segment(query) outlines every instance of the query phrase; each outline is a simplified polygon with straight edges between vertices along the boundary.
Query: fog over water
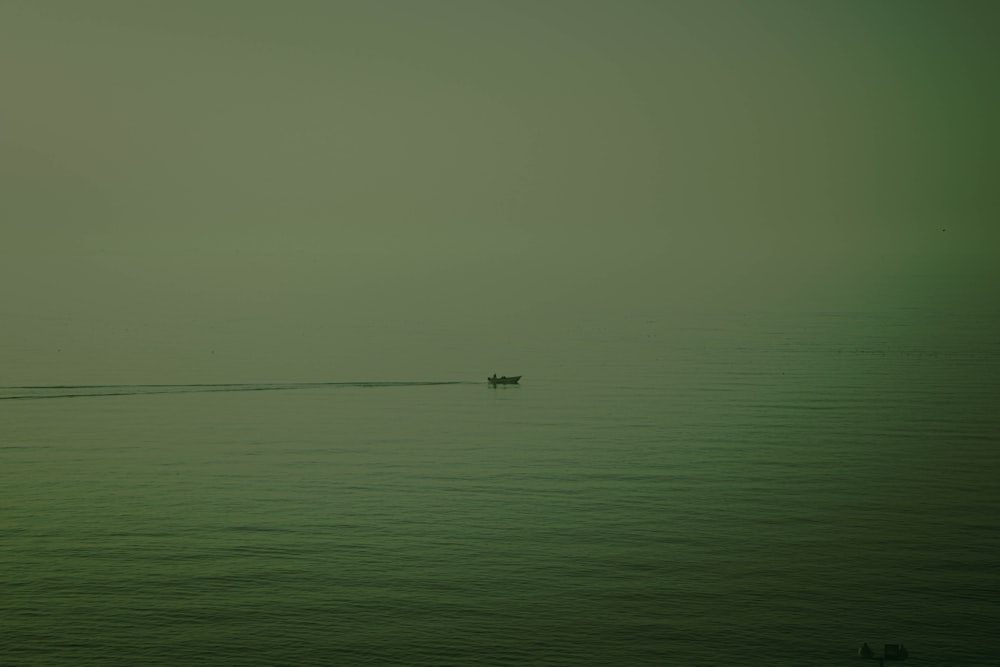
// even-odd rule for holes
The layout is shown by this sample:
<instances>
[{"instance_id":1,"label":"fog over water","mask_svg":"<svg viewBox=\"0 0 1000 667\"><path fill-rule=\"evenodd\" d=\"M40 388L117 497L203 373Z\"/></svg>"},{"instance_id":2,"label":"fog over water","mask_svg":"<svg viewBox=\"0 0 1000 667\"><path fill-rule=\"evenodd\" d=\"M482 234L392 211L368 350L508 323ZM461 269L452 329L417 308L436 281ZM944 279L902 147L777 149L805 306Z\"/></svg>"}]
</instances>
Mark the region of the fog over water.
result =
<instances>
[{"instance_id":1,"label":"fog over water","mask_svg":"<svg viewBox=\"0 0 1000 667\"><path fill-rule=\"evenodd\" d=\"M754 310L860 310L933 303L974 310L995 305L998 195L995 185L998 49L992 36L998 11L991 3L621 2L117 2L5 2L0 9L0 75L5 93L0 125L1 372L7 384L237 382L476 378L493 370L519 372L558 352L567 333L610 320L635 323L699 312Z\"/></svg>"},{"instance_id":2,"label":"fog over water","mask_svg":"<svg viewBox=\"0 0 1000 667\"><path fill-rule=\"evenodd\" d=\"M3 0L0 13L0 664L807 665L847 665L860 643L906 642L915 664L996 665L1000 363L1000 132L1000 6L996 2L728 0L291 0ZM521 386L487 387L489 373L524 376Z\"/></svg>"}]
</instances>

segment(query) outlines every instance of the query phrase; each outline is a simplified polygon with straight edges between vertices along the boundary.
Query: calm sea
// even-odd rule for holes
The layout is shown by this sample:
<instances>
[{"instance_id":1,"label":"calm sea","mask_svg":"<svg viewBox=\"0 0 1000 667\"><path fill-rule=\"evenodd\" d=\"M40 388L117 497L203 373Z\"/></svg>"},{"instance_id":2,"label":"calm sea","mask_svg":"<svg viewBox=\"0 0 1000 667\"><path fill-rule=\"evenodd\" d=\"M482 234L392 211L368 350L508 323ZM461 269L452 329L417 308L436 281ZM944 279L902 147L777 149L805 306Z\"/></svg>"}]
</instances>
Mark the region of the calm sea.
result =
<instances>
[{"instance_id":1,"label":"calm sea","mask_svg":"<svg viewBox=\"0 0 1000 667\"><path fill-rule=\"evenodd\" d=\"M1000 331L994 318L949 318L903 309L889 313L733 314L679 322L658 320L588 327L565 337L557 355L525 354L525 365L372 383L0 388L0 665L852 665L858 645L903 642L916 665L1000 665ZM525 375L521 386L489 388L483 380L491 372Z\"/></svg>"}]
</instances>

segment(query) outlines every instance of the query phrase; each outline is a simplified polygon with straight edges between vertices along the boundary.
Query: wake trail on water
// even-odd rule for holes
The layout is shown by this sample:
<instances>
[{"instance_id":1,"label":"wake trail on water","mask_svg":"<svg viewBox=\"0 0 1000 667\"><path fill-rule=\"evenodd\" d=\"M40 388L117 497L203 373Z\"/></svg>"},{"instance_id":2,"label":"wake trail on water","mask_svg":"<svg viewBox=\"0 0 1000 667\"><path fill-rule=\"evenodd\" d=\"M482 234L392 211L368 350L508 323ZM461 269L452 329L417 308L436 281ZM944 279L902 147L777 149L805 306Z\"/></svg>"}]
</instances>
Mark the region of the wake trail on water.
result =
<instances>
[{"instance_id":1,"label":"wake trail on water","mask_svg":"<svg viewBox=\"0 0 1000 667\"><path fill-rule=\"evenodd\" d=\"M0 400L25 400L165 394L177 394L223 392L276 391L304 390L308 389L361 387L368 388L412 387L470 384L481 384L465 381L357 381L353 382L265 383L174 384L78 385L21 386L0 387Z\"/></svg>"}]
</instances>

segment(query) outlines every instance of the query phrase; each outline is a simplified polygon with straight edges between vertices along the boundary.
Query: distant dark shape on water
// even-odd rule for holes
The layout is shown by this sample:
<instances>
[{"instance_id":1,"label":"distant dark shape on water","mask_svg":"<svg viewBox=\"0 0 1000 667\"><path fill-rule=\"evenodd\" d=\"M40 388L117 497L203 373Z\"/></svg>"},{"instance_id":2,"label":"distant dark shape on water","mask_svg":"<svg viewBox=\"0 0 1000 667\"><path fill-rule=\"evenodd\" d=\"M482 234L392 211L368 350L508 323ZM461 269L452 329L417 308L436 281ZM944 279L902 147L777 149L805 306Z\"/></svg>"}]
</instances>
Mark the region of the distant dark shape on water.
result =
<instances>
[{"instance_id":1,"label":"distant dark shape on water","mask_svg":"<svg viewBox=\"0 0 1000 667\"><path fill-rule=\"evenodd\" d=\"M882 656L877 656L866 641L859 649L857 654L859 658L875 659L879 660L879 664L883 664L885 660L905 660L908 656L908 652L903 644L884 644Z\"/></svg>"},{"instance_id":2,"label":"distant dark shape on water","mask_svg":"<svg viewBox=\"0 0 1000 667\"><path fill-rule=\"evenodd\" d=\"M908 656L908 650L901 644L884 644L883 654L885 660L905 660Z\"/></svg>"},{"instance_id":3,"label":"distant dark shape on water","mask_svg":"<svg viewBox=\"0 0 1000 667\"><path fill-rule=\"evenodd\" d=\"M489 385L494 386L501 384L507 385L512 384L517 384L522 376L502 376L498 377L495 373L492 376L487 378Z\"/></svg>"}]
</instances>

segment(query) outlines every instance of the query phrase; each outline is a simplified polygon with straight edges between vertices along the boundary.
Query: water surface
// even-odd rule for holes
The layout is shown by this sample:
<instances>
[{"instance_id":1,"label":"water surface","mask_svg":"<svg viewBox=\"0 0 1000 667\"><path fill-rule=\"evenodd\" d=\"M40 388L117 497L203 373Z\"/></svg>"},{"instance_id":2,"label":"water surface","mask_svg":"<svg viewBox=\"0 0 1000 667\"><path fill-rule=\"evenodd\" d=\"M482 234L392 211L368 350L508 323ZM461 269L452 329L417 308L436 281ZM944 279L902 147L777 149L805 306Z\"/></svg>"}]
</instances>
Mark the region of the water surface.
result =
<instances>
[{"instance_id":1,"label":"water surface","mask_svg":"<svg viewBox=\"0 0 1000 667\"><path fill-rule=\"evenodd\" d=\"M3 507L0 552L0 660L3 664L144 665L210 664L589 665L847 665L860 643L905 642L916 665L996 665L1000 537L998 355L990 321L969 321L944 333L908 311L892 313L737 314L677 323L655 319L631 327L595 326L565 338L563 358L535 359L534 368L483 369L480 375L367 382L11 387L0 388L0 499ZM484 377L492 371L525 375L522 386L489 388Z\"/></svg>"}]
</instances>

